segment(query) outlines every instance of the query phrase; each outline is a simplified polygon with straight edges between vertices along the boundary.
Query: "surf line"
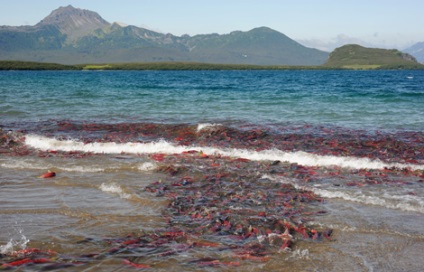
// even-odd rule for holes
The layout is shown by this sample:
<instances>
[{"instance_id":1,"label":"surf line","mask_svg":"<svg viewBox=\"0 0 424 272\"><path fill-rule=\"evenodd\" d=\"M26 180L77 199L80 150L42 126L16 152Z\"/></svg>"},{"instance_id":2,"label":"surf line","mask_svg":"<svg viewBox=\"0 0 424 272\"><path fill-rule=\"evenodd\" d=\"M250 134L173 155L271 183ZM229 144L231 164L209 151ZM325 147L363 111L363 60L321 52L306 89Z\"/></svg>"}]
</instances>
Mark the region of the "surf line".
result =
<instances>
[{"instance_id":1,"label":"surf line","mask_svg":"<svg viewBox=\"0 0 424 272\"><path fill-rule=\"evenodd\" d=\"M373 160L366 158L320 155L309 153L303 151L287 152L276 149L272 149L257 151L242 149L229 148L223 149L211 147L189 146L176 145L164 140L160 140L156 142L143 143L133 142L124 143L104 142L85 143L74 140L60 140L43 136L30 134L25 136L25 144L30 147L44 151L60 151L69 152L74 151L95 153L98 154L119 154L123 153L132 154L153 154L157 153L170 154L176 154L192 150L197 150L209 155L218 155L236 158L243 158L255 161L279 161L291 163L295 163L306 166L331 167L336 167L356 169L377 169L392 168L416 170L424 170L424 165L420 164L388 163L383 162L377 159Z\"/></svg>"},{"instance_id":2,"label":"surf line","mask_svg":"<svg viewBox=\"0 0 424 272\"><path fill-rule=\"evenodd\" d=\"M392 196L384 194L380 196L376 195L367 195L360 191L352 192L341 191L324 189L306 185L304 184L300 185L294 180L276 178L272 176L266 175L262 177L265 178L287 184L291 184L293 186L297 189L311 191L316 194L320 196L328 199L332 198L336 198L358 203L383 207L390 209L395 209L399 210L408 211L418 212L424 214L424 204L423 200L417 197L412 197L415 201L405 201L405 196ZM411 195L408 199L411 200Z\"/></svg>"}]
</instances>

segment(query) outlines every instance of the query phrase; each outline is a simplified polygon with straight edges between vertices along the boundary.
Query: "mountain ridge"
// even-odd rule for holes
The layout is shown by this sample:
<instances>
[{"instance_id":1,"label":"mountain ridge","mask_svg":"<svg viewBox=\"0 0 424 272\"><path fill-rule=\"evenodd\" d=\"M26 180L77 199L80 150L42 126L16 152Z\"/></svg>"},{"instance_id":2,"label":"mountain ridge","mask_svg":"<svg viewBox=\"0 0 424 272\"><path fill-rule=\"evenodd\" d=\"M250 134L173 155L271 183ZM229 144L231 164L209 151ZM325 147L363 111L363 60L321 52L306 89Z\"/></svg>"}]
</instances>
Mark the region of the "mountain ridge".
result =
<instances>
[{"instance_id":1,"label":"mountain ridge","mask_svg":"<svg viewBox=\"0 0 424 272\"><path fill-rule=\"evenodd\" d=\"M14 60L52 62L65 64L119 62L168 62L172 61L235 64L270 65L318 65L324 63L329 53L306 47L291 39L284 34L266 27L258 27L246 32L240 31L234 31L228 34L201 34L193 36L186 35L178 36L170 34L165 34L134 26L122 26L116 23L109 23L95 12L81 9L70 6L59 7L34 26L17 27L0 27L0 60Z\"/></svg>"}]
</instances>

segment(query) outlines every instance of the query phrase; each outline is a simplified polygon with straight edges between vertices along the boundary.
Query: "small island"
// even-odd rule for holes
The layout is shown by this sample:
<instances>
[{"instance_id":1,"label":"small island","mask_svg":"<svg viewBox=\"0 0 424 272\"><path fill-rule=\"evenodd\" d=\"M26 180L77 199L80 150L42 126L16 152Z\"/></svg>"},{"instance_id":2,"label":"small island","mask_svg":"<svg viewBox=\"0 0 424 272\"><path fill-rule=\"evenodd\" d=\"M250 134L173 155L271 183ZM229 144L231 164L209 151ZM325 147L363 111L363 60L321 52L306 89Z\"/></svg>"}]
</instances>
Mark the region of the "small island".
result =
<instances>
[{"instance_id":1,"label":"small island","mask_svg":"<svg viewBox=\"0 0 424 272\"><path fill-rule=\"evenodd\" d=\"M376 69L423 69L424 65L420 64L413 56L395 49L390 50L377 48L367 48L354 44L347 45L337 48L329 55L329 60L322 66L332 68L369 70Z\"/></svg>"}]
</instances>

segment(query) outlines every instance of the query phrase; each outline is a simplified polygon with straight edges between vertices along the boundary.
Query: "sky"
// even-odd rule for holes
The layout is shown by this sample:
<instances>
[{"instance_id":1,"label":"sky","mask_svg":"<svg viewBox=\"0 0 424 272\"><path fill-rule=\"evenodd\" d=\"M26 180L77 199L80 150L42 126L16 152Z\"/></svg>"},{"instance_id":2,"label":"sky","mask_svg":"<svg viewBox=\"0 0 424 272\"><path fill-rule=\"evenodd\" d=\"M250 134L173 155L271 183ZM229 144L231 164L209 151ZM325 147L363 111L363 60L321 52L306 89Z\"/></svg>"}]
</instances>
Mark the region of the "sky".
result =
<instances>
[{"instance_id":1,"label":"sky","mask_svg":"<svg viewBox=\"0 0 424 272\"><path fill-rule=\"evenodd\" d=\"M171 33L178 36L185 34L191 35L216 33L225 34L238 30L247 31L257 27L266 26L278 31L305 45L329 51L346 43L357 43L370 47L392 48L403 49L416 43L424 41L424 0L30 0L0 0L0 25L34 25L50 14L55 9L61 6L71 5L77 8L86 9L96 12L108 22L118 22L147 28L164 33Z\"/></svg>"}]
</instances>

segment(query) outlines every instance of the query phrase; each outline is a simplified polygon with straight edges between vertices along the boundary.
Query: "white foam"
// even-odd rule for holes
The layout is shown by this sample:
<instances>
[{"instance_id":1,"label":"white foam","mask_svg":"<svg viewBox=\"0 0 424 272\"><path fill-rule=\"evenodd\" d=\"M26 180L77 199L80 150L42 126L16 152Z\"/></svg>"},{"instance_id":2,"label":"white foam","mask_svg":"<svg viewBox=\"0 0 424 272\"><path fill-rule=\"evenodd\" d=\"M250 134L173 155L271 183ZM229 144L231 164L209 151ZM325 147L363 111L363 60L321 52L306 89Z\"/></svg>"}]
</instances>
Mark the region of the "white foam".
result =
<instances>
[{"instance_id":1,"label":"white foam","mask_svg":"<svg viewBox=\"0 0 424 272\"><path fill-rule=\"evenodd\" d=\"M54 166L60 170L71 172L81 172L90 173L103 172L107 169L101 168L92 167L84 166L72 166L68 167Z\"/></svg>"},{"instance_id":2,"label":"white foam","mask_svg":"<svg viewBox=\"0 0 424 272\"><path fill-rule=\"evenodd\" d=\"M221 126L221 124L209 123L201 123L199 124L198 124L197 128L197 132L201 132L199 131L206 129L213 128Z\"/></svg>"},{"instance_id":3,"label":"white foam","mask_svg":"<svg viewBox=\"0 0 424 272\"><path fill-rule=\"evenodd\" d=\"M9 239L11 240L5 245L1 245L0 248L0 254L7 254L13 252L14 244L14 243L13 239Z\"/></svg>"},{"instance_id":4,"label":"white foam","mask_svg":"<svg viewBox=\"0 0 424 272\"><path fill-rule=\"evenodd\" d=\"M94 153L119 154L123 153L132 154L152 154L156 153L173 154L191 150L200 150L204 153L209 155L218 154L231 157L240 158L244 158L257 161L269 160L273 161L277 160L290 163L295 163L306 166L312 166L331 167L335 166L339 167L357 169L381 169L394 167L402 169L407 168L414 170L424 170L424 165L416 164L386 163L379 160L372 160L365 158L319 155L301 151L293 152L286 152L276 149L272 149L260 151L255 151L243 149L222 149L210 147L182 146L173 144L163 140L157 142L145 143L116 143L112 142L102 143L91 143L85 144L82 142L71 140L59 140L42 136L32 135L27 135L25 139L25 144L34 148L46 151L50 150L90 152Z\"/></svg>"},{"instance_id":5,"label":"white foam","mask_svg":"<svg viewBox=\"0 0 424 272\"><path fill-rule=\"evenodd\" d=\"M18 250L25 249L30 240L25 237L26 236L22 234L22 231L20 231L21 237L21 239L17 241L16 242L13 238L9 240L9 242L5 245L1 245L0 248L0 254L10 254L17 250L16 249L16 248L20 249Z\"/></svg>"},{"instance_id":6,"label":"white foam","mask_svg":"<svg viewBox=\"0 0 424 272\"><path fill-rule=\"evenodd\" d=\"M118 185L114 183L109 184L103 183L102 183L99 188L101 190L104 192L115 194L119 195L121 199L122 198L124 199L128 199L132 196L131 195L124 192L122 188Z\"/></svg>"},{"instance_id":7,"label":"white foam","mask_svg":"<svg viewBox=\"0 0 424 272\"><path fill-rule=\"evenodd\" d=\"M77 165L71 166L59 165L46 162L39 160L35 161L27 160L11 159L0 163L0 167L10 169L21 169L42 170L55 168L60 171L73 172L86 172L90 173L95 172L102 172L106 170L104 168L88 166L75 166Z\"/></svg>"},{"instance_id":8,"label":"white foam","mask_svg":"<svg viewBox=\"0 0 424 272\"><path fill-rule=\"evenodd\" d=\"M394 196L386 194L379 196L367 195L360 192L350 193L352 192L331 191L320 189L312 188L313 192L321 196L328 198L338 198L354 202L377 206L381 206L386 208L395 209L406 211L411 211L415 212L424 213L424 204L422 200L410 201L407 196L402 197L398 196Z\"/></svg>"},{"instance_id":9,"label":"white foam","mask_svg":"<svg viewBox=\"0 0 424 272\"><path fill-rule=\"evenodd\" d=\"M26 161L10 159L1 163L0 162L0 167L4 168L13 169L43 169L50 168L43 165L42 165L38 163L34 163Z\"/></svg>"},{"instance_id":10,"label":"white foam","mask_svg":"<svg viewBox=\"0 0 424 272\"><path fill-rule=\"evenodd\" d=\"M143 171L152 171L156 169L157 168L157 164L150 162L146 162L142 163L139 167L138 165L138 170Z\"/></svg>"},{"instance_id":11,"label":"white foam","mask_svg":"<svg viewBox=\"0 0 424 272\"><path fill-rule=\"evenodd\" d=\"M32 147L45 151L52 150L70 152L74 151L81 152L88 152L100 154L119 154L123 153L132 154L139 154L168 153L180 153L188 149L181 146L175 146L165 141L161 141L148 143L113 143L115 142L97 143L99 142L85 144L85 143L73 140L59 140L42 136L32 135L27 135L25 138L25 144Z\"/></svg>"},{"instance_id":12,"label":"white foam","mask_svg":"<svg viewBox=\"0 0 424 272\"><path fill-rule=\"evenodd\" d=\"M283 183L287 183L293 185L297 189L307 190L312 192L318 195L329 199L332 198L336 198L358 203L383 207L393 209L423 213L424 215L424 199L418 197L407 195L399 196L401 195L391 195L387 193L382 193L378 195L367 195L360 191L345 191L329 190L308 186L303 185L299 185L294 182L287 179L279 179L279 181ZM270 176L263 176L263 178L267 178L271 180L277 180Z\"/></svg>"},{"instance_id":13,"label":"white foam","mask_svg":"<svg viewBox=\"0 0 424 272\"><path fill-rule=\"evenodd\" d=\"M300 250L302 249L297 249L293 251L291 255L292 255L292 257L296 259L300 259L309 260L310 258L310 254L308 249Z\"/></svg>"}]
</instances>

